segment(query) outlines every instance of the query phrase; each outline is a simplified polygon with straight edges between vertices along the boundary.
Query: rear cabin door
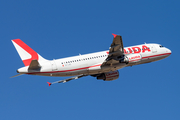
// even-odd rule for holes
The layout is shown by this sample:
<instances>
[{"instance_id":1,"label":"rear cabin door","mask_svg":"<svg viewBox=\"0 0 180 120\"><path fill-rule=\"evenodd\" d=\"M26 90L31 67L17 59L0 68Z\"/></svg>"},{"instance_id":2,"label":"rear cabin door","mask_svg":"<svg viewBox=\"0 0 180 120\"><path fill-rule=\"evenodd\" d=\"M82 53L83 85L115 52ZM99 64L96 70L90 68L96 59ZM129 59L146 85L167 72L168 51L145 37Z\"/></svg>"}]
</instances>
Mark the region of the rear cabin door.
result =
<instances>
[{"instance_id":1,"label":"rear cabin door","mask_svg":"<svg viewBox=\"0 0 180 120\"><path fill-rule=\"evenodd\" d=\"M57 66L55 61L53 60L51 61L52 71L56 71L57 70Z\"/></svg>"}]
</instances>

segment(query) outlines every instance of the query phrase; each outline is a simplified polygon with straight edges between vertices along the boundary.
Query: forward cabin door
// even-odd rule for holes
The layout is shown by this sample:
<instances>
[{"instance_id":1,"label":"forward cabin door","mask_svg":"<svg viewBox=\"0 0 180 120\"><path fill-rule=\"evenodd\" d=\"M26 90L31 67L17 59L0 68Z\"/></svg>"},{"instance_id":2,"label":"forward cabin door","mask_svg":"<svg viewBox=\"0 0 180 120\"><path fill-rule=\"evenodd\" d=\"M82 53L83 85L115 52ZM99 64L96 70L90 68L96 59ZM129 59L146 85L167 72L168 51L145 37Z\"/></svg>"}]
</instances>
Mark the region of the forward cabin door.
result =
<instances>
[{"instance_id":1,"label":"forward cabin door","mask_svg":"<svg viewBox=\"0 0 180 120\"><path fill-rule=\"evenodd\" d=\"M153 45L151 45L151 48L153 53L157 52L157 50L155 46Z\"/></svg>"}]
</instances>

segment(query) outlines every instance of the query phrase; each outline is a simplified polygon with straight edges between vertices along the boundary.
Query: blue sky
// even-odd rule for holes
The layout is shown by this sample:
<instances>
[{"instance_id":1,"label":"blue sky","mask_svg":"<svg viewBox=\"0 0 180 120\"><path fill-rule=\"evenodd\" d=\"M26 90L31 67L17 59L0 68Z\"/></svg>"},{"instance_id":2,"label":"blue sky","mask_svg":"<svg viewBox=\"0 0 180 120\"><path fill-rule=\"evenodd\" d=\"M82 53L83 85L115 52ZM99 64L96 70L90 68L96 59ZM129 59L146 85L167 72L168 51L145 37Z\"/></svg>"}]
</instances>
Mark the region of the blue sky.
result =
<instances>
[{"instance_id":1,"label":"blue sky","mask_svg":"<svg viewBox=\"0 0 180 120\"><path fill-rule=\"evenodd\" d=\"M180 120L180 81L179 73L180 73L178 60L180 59L179 54L179 46L180 42L179 38L180 28L180 9L178 0L152 0L148 1L140 0L135 1L131 0L124 1L120 0L90 0L82 1L78 0L74 1L71 0L67 1L53 0L49 1L45 0L0 0L0 38L2 43L0 48L1 50L1 70L0 105L0 120L25 120L40 119L47 120L51 119L76 120L121 120L171 120ZM111 33L122 35L124 46L136 45L145 43L159 43L172 50L171 56L167 58L157 62L119 69L120 76L117 80L109 82L99 81L92 77L86 77L63 84L58 84L48 87L47 81L51 82L63 79L66 77L48 77L24 75L12 79L8 78L17 74L15 70L23 66L23 64L10 40L19 38L21 39L46 59L55 59L82 54L100 51L108 49L112 41L113 37Z\"/></svg>"}]
</instances>

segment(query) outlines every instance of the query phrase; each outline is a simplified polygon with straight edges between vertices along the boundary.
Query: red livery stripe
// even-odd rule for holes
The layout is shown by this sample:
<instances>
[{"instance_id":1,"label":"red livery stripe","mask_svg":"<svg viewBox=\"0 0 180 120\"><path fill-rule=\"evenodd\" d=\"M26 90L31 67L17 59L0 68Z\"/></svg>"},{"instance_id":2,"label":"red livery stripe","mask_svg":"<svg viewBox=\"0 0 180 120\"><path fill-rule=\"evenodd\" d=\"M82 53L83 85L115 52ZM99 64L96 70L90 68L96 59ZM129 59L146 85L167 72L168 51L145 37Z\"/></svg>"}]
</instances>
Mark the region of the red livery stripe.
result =
<instances>
[{"instance_id":1,"label":"red livery stripe","mask_svg":"<svg viewBox=\"0 0 180 120\"><path fill-rule=\"evenodd\" d=\"M164 53L166 54L161 54L150 56L142 57L142 59L154 57L166 55L170 55L172 53Z\"/></svg>"}]
</instances>

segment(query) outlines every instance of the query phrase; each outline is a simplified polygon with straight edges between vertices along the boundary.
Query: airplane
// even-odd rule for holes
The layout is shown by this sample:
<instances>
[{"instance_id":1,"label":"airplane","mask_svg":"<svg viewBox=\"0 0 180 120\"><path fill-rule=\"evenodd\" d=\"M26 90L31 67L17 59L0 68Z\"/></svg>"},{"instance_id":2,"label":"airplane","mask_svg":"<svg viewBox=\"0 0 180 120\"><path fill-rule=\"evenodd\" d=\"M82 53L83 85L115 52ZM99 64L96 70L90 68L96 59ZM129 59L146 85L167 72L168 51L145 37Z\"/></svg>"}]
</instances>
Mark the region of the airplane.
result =
<instances>
[{"instance_id":1,"label":"airplane","mask_svg":"<svg viewBox=\"0 0 180 120\"><path fill-rule=\"evenodd\" d=\"M148 63L160 60L165 58L171 55L171 50L159 44L144 44L127 47L123 46L122 36L114 34L112 34L113 36L113 41L109 49L109 50L102 51L88 54L81 55L70 57L60 59L48 60L44 58L36 52L21 40L19 39L13 39L12 42L16 49L25 66L26 67L22 67L17 70L18 75L12 76L15 77L24 74L32 75L49 76L56 77L75 76L70 78L50 83L51 82L46 82L51 86L52 84L59 83L63 83L76 79L87 76L97 77L95 78L99 80L110 81L115 80L119 78L119 74L118 69L121 69L125 67Z\"/></svg>"}]
</instances>

